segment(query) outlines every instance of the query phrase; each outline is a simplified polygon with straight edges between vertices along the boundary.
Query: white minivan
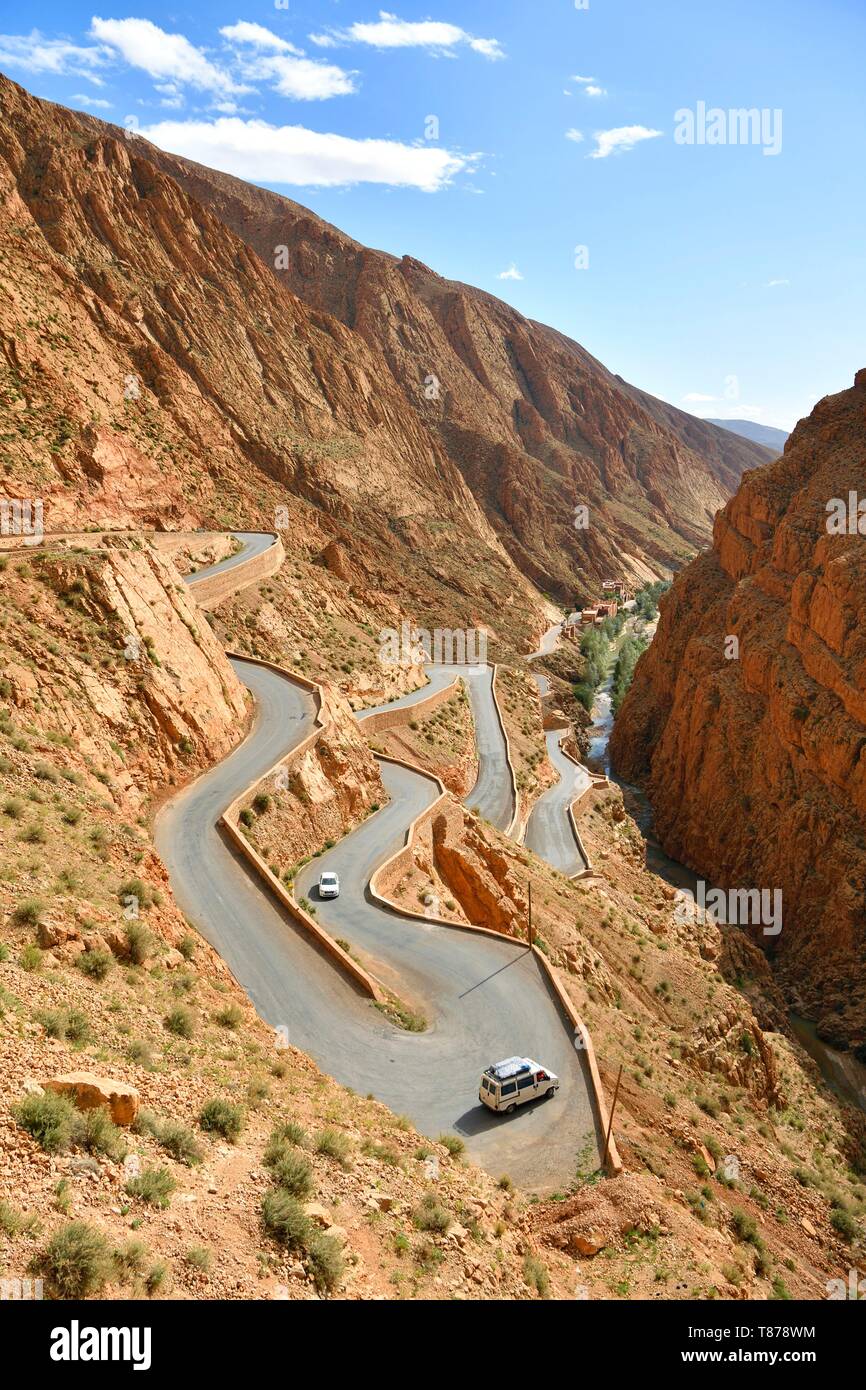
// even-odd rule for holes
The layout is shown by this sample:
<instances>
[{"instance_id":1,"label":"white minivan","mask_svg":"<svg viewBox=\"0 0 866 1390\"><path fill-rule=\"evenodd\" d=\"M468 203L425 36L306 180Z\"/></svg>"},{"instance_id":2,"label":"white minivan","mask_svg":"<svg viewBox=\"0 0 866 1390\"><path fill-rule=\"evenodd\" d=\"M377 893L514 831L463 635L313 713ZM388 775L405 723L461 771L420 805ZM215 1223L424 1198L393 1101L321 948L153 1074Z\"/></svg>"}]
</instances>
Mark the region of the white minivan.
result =
<instances>
[{"instance_id":1,"label":"white minivan","mask_svg":"<svg viewBox=\"0 0 866 1390\"><path fill-rule=\"evenodd\" d=\"M490 1109L508 1114L512 1113L516 1107L536 1098L553 1096L559 1086L559 1078L551 1071L529 1058L511 1057L486 1069L482 1076L479 1091L479 1099Z\"/></svg>"}]
</instances>

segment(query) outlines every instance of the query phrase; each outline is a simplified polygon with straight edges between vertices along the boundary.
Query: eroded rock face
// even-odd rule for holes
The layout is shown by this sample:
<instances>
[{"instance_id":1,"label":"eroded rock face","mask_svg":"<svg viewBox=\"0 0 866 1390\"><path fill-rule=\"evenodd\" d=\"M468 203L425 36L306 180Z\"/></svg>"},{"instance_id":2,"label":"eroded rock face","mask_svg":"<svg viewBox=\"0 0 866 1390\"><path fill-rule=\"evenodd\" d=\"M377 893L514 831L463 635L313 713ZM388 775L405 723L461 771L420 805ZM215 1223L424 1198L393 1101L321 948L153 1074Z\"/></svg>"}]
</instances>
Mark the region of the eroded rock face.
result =
<instances>
[{"instance_id":1,"label":"eroded rock face","mask_svg":"<svg viewBox=\"0 0 866 1390\"><path fill-rule=\"evenodd\" d=\"M696 869L710 883L783 890L783 926L778 936L755 936L776 958L781 979L794 1003L817 1020L822 1037L838 1042L857 1042L866 1032L866 684L866 534L828 534L828 503L866 494L866 374L860 372L854 388L821 401L809 419L799 423L781 459L746 476L738 493L717 517L712 551L702 555L680 576L663 604L657 637L641 662L612 736L614 767L627 780L644 782L653 803L657 833L667 853Z\"/></svg>"},{"instance_id":2,"label":"eroded rock face","mask_svg":"<svg viewBox=\"0 0 866 1390\"><path fill-rule=\"evenodd\" d=\"M139 1111L140 1101L139 1092L132 1085L84 1071L80 1071L47 1080L44 1085L49 1090L68 1095L80 1110L103 1108L108 1110L114 1124L127 1127L132 1125Z\"/></svg>"}]
</instances>

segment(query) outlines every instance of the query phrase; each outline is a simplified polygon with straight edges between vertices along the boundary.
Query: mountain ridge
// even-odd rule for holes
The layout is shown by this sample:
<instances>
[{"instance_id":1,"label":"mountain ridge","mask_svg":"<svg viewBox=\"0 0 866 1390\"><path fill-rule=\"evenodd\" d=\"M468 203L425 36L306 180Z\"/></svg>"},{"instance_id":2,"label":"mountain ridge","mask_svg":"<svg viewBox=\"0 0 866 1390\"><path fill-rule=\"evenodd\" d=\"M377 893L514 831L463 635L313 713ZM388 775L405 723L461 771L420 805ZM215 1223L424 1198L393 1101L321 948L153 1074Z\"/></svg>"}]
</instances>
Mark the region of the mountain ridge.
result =
<instances>
[{"instance_id":1,"label":"mountain ridge","mask_svg":"<svg viewBox=\"0 0 866 1390\"><path fill-rule=\"evenodd\" d=\"M65 112L58 120L78 126L78 139L119 140L165 174L241 240L311 310L330 314L385 360L388 374L419 422L461 474L501 546L532 583L566 603L593 593L600 579L623 570L634 582L671 573L709 540L713 515L735 488L744 469L764 462L764 452L628 385L561 332L527 319L487 292L442 278L410 256L400 258L364 247L293 200L175 156L94 117L39 103L42 112ZM590 507L590 529L578 532L572 523L579 504ZM285 270L274 265L278 249L284 248Z\"/></svg>"}]
</instances>

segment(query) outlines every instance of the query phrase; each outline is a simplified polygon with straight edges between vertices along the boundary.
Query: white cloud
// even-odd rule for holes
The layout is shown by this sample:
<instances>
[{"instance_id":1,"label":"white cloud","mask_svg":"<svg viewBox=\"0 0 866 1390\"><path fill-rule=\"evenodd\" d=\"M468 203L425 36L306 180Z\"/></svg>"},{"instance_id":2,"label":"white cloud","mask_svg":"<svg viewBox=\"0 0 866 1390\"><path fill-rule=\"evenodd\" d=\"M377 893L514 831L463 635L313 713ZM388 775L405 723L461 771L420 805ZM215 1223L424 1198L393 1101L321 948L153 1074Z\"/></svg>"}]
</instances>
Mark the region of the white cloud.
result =
<instances>
[{"instance_id":1,"label":"white cloud","mask_svg":"<svg viewBox=\"0 0 866 1390\"><path fill-rule=\"evenodd\" d=\"M28 35L0 35L0 67L18 69L33 73L47 73L82 76L98 85L102 85L101 79L92 71L106 63L106 54L99 47L83 47L63 39L46 38L35 28Z\"/></svg>"},{"instance_id":2,"label":"white cloud","mask_svg":"<svg viewBox=\"0 0 866 1390\"><path fill-rule=\"evenodd\" d=\"M592 97L598 97L607 95L607 90L599 84L595 78L577 75L573 75L569 80L581 87L586 95Z\"/></svg>"},{"instance_id":3,"label":"white cloud","mask_svg":"<svg viewBox=\"0 0 866 1390\"><path fill-rule=\"evenodd\" d=\"M459 172L472 169L478 156L463 156L438 147L409 145L381 139L354 139L334 134L323 134L298 126L275 126L259 119L245 120L235 117L221 117L215 120L162 121L140 131L145 138L170 151L253 182L313 186L344 186L365 182L413 188L432 193L446 186Z\"/></svg>"},{"instance_id":4,"label":"white cloud","mask_svg":"<svg viewBox=\"0 0 866 1390\"><path fill-rule=\"evenodd\" d=\"M323 100L336 96L352 94L356 89L352 74L335 65L279 53L275 54L260 54L253 58L242 60L241 71L245 79L252 82L268 81L279 94L297 100Z\"/></svg>"},{"instance_id":5,"label":"white cloud","mask_svg":"<svg viewBox=\"0 0 866 1390\"><path fill-rule=\"evenodd\" d=\"M631 151L638 143L661 136L663 132L641 126L628 126L593 133L598 146L586 157L594 159L603 159L612 154Z\"/></svg>"},{"instance_id":6,"label":"white cloud","mask_svg":"<svg viewBox=\"0 0 866 1390\"><path fill-rule=\"evenodd\" d=\"M281 95L298 100L323 100L336 96L352 94L356 89L352 74L335 65L309 59L299 50L263 26L241 20L234 25L222 27L220 34L231 42L251 47L255 52L241 56L241 72L245 79L254 82L268 82Z\"/></svg>"},{"instance_id":7,"label":"white cloud","mask_svg":"<svg viewBox=\"0 0 866 1390\"><path fill-rule=\"evenodd\" d=\"M89 96L85 94L76 94L72 96L71 101L85 107L90 107L104 109L111 109L112 103L106 100Z\"/></svg>"},{"instance_id":8,"label":"white cloud","mask_svg":"<svg viewBox=\"0 0 866 1390\"><path fill-rule=\"evenodd\" d=\"M504 281L508 280L513 281L518 281L523 280L523 276L514 263L512 262L508 269L498 274L497 278Z\"/></svg>"},{"instance_id":9,"label":"white cloud","mask_svg":"<svg viewBox=\"0 0 866 1390\"><path fill-rule=\"evenodd\" d=\"M309 36L311 41L321 47L334 47L341 43L359 43L380 49L392 49L420 47L436 52L452 52L458 46L465 45L490 60L502 59L505 55L497 39L477 38L453 23L432 20L406 21L386 11L380 11L376 22L356 22L344 30L334 30Z\"/></svg>"},{"instance_id":10,"label":"white cloud","mask_svg":"<svg viewBox=\"0 0 866 1390\"><path fill-rule=\"evenodd\" d=\"M779 279L772 279L767 283L766 287L771 288L789 286L791 282L786 278Z\"/></svg>"},{"instance_id":11,"label":"white cloud","mask_svg":"<svg viewBox=\"0 0 866 1390\"><path fill-rule=\"evenodd\" d=\"M582 132L574 128L572 128L565 132L565 138L576 143L581 143L584 139Z\"/></svg>"},{"instance_id":12,"label":"white cloud","mask_svg":"<svg viewBox=\"0 0 866 1390\"><path fill-rule=\"evenodd\" d=\"M713 402L719 400L716 396L705 394L698 392L690 392L682 397L683 402L690 403L704 403Z\"/></svg>"},{"instance_id":13,"label":"white cloud","mask_svg":"<svg viewBox=\"0 0 866 1390\"><path fill-rule=\"evenodd\" d=\"M118 20L93 17L89 34L121 55L129 65L147 72L153 78L173 80L220 94L230 94L248 89L239 86L229 74L215 65L183 35L167 33L147 19L130 18Z\"/></svg>"},{"instance_id":14,"label":"white cloud","mask_svg":"<svg viewBox=\"0 0 866 1390\"><path fill-rule=\"evenodd\" d=\"M233 43L248 44L262 49L289 53L303 57L303 51L276 35L265 27L256 23L239 20L235 25L221 27L219 33Z\"/></svg>"}]
</instances>

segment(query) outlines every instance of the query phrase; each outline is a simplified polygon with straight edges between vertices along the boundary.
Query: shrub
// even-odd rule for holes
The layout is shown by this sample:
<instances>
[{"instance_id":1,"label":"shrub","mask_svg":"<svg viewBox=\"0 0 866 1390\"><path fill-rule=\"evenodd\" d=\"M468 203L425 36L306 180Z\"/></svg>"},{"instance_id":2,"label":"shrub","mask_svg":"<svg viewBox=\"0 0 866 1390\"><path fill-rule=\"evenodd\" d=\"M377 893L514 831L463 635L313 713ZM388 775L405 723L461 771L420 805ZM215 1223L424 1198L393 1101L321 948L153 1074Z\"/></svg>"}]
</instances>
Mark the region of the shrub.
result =
<instances>
[{"instance_id":1,"label":"shrub","mask_svg":"<svg viewBox=\"0 0 866 1390\"><path fill-rule=\"evenodd\" d=\"M124 1246L116 1248L112 1253L112 1262L118 1278L121 1282L133 1281L143 1273L148 1252L146 1246L140 1241L134 1239L127 1242Z\"/></svg>"},{"instance_id":2,"label":"shrub","mask_svg":"<svg viewBox=\"0 0 866 1390\"><path fill-rule=\"evenodd\" d=\"M163 1208L168 1207L171 1194L175 1191L177 1184L169 1169L165 1167L157 1168L150 1167L144 1169L140 1176L130 1179L126 1186L126 1191L130 1196L137 1197L150 1204Z\"/></svg>"},{"instance_id":3,"label":"shrub","mask_svg":"<svg viewBox=\"0 0 866 1390\"><path fill-rule=\"evenodd\" d=\"M218 1133L232 1143L236 1142L242 1131L244 1122L242 1107L220 1098L215 1098L207 1101L200 1112L199 1123L202 1130Z\"/></svg>"},{"instance_id":4,"label":"shrub","mask_svg":"<svg viewBox=\"0 0 866 1390\"><path fill-rule=\"evenodd\" d=\"M103 980L113 965L113 958L110 952L99 949L86 951L78 957L76 964L83 974L99 981Z\"/></svg>"},{"instance_id":5,"label":"shrub","mask_svg":"<svg viewBox=\"0 0 866 1390\"><path fill-rule=\"evenodd\" d=\"M179 1005L172 1009L163 1020L165 1028L174 1035L187 1039L193 1036L195 1029L195 1020L193 1012L188 1008Z\"/></svg>"},{"instance_id":6,"label":"shrub","mask_svg":"<svg viewBox=\"0 0 866 1390\"><path fill-rule=\"evenodd\" d=\"M180 953L185 959L189 961L193 959L195 954L196 944L195 938L190 935L185 935L177 946Z\"/></svg>"},{"instance_id":7,"label":"shrub","mask_svg":"<svg viewBox=\"0 0 866 1390\"><path fill-rule=\"evenodd\" d=\"M265 1229L273 1236L290 1249L302 1249L311 1241L313 1232L312 1224L297 1200L287 1192L277 1187L266 1194L262 1204L262 1216Z\"/></svg>"},{"instance_id":8,"label":"shrub","mask_svg":"<svg viewBox=\"0 0 866 1390\"><path fill-rule=\"evenodd\" d=\"M89 1021L86 1015L80 1010L70 1010L66 1017L65 1034L70 1041L82 1044L91 1040L91 1030Z\"/></svg>"},{"instance_id":9,"label":"shrub","mask_svg":"<svg viewBox=\"0 0 866 1390\"><path fill-rule=\"evenodd\" d=\"M526 1256L523 1269L524 1279L529 1286L535 1289L540 1298L547 1299L550 1294L550 1278L546 1267L539 1258L531 1254Z\"/></svg>"},{"instance_id":10,"label":"shrub","mask_svg":"<svg viewBox=\"0 0 866 1390\"><path fill-rule=\"evenodd\" d=\"M37 1019L45 1029L47 1036L63 1040L66 1035L66 1013L61 1010L48 1010L36 1015Z\"/></svg>"},{"instance_id":11,"label":"shrub","mask_svg":"<svg viewBox=\"0 0 866 1390\"><path fill-rule=\"evenodd\" d=\"M450 1213L439 1203L435 1193L426 1193L419 1205L412 1210L412 1221L417 1229L429 1232L446 1233L451 1223Z\"/></svg>"},{"instance_id":12,"label":"shrub","mask_svg":"<svg viewBox=\"0 0 866 1390\"><path fill-rule=\"evenodd\" d=\"M312 1170L308 1160L285 1144L280 1152L270 1151L268 1164L279 1187L296 1197L305 1197L311 1194L314 1187Z\"/></svg>"},{"instance_id":13,"label":"shrub","mask_svg":"<svg viewBox=\"0 0 866 1390\"><path fill-rule=\"evenodd\" d=\"M79 1114L68 1097L47 1090L43 1095L27 1096L12 1107L12 1113L17 1123L31 1135L46 1152L54 1153L65 1149L72 1140Z\"/></svg>"},{"instance_id":14,"label":"shrub","mask_svg":"<svg viewBox=\"0 0 866 1390\"><path fill-rule=\"evenodd\" d=\"M253 808L257 815L264 815L270 808L272 803L272 799L270 795L266 793L259 793L254 798L252 804Z\"/></svg>"},{"instance_id":15,"label":"shrub","mask_svg":"<svg viewBox=\"0 0 866 1390\"><path fill-rule=\"evenodd\" d=\"M151 1068L153 1064L152 1052L149 1044L143 1040L132 1040L128 1047L128 1055L130 1060L146 1068Z\"/></svg>"},{"instance_id":16,"label":"shrub","mask_svg":"<svg viewBox=\"0 0 866 1390\"><path fill-rule=\"evenodd\" d=\"M152 949L152 938L150 933L144 925L136 921L130 921L125 927L128 954L134 964L140 965L145 962Z\"/></svg>"},{"instance_id":17,"label":"shrub","mask_svg":"<svg viewBox=\"0 0 866 1390\"><path fill-rule=\"evenodd\" d=\"M34 928L39 925L44 909L42 901L36 898L29 898L22 901L13 912L13 921L18 925Z\"/></svg>"},{"instance_id":18,"label":"shrub","mask_svg":"<svg viewBox=\"0 0 866 1390\"><path fill-rule=\"evenodd\" d=\"M28 1219L4 1200L0 1200L0 1232L9 1237L15 1237L25 1229L28 1223Z\"/></svg>"},{"instance_id":19,"label":"shrub","mask_svg":"<svg viewBox=\"0 0 866 1390\"><path fill-rule=\"evenodd\" d=\"M133 878L122 883L118 890L118 898L123 906L129 898L134 899L140 909L148 910L154 904L158 905L162 900L162 895L159 891L154 889L140 878Z\"/></svg>"},{"instance_id":20,"label":"shrub","mask_svg":"<svg viewBox=\"0 0 866 1390\"><path fill-rule=\"evenodd\" d=\"M213 1260L213 1255L211 1250L205 1247L192 1247L187 1251L186 1256L187 1263L199 1271L206 1274L210 1271Z\"/></svg>"},{"instance_id":21,"label":"shrub","mask_svg":"<svg viewBox=\"0 0 866 1390\"><path fill-rule=\"evenodd\" d=\"M831 1211L830 1222L833 1227L848 1243L860 1235L860 1229L858 1223L844 1208Z\"/></svg>"},{"instance_id":22,"label":"shrub","mask_svg":"<svg viewBox=\"0 0 866 1390\"><path fill-rule=\"evenodd\" d=\"M333 1159L344 1167L348 1167L351 1148L349 1140L345 1134L331 1128L325 1128L315 1136L314 1145L316 1152Z\"/></svg>"},{"instance_id":23,"label":"shrub","mask_svg":"<svg viewBox=\"0 0 866 1390\"><path fill-rule=\"evenodd\" d=\"M168 1268L164 1262L157 1262L148 1273L145 1279L145 1290L149 1296L153 1296L168 1283Z\"/></svg>"},{"instance_id":24,"label":"shrub","mask_svg":"<svg viewBox=\"0 0 866 1390\"><path fill-rule=\"evenodd\" d=\"M44 824L40 821L36 821L26 828L21 834L20 838L24 843L31 844L43 844L47 843L47 835Z\"/></svg>"},{"instance_id":25,"label":"shrub","mask_svg":"<svg viewBox=\"0 0 866 1390\"><path fill-rule=\"evenodd\" d=\"M269 1144L278 1144L281 1140L297 1146L304 1146L308 1140L304 1128L295 1121L284 1121L275 1127L271 1135ZM267 1163L267 1150L265 1160Z\"/></svg>"},{"instance_id":26,"label":"shrub","mask_svg":"<svg viewBox=\"0 0 866 1390\"><path fill-rule=\"evenodd\" d=\"M321 1292L329 1292L338 1285L343 1274L345 1266L340 1243L336 1237L321 1233L314 1233L307 1244L306 1263L317 1289Z\"/></svg>"},{"instance_id":27,"label":"shrub","mask_svg":"<svg viewBox=\"0 0 866 1390\"><path fill-rule=\"evenodd\" d=\"M178 1121L168 1121L157 1126L156 1137L161 1146L176 1160L192 1167L203 1160L203 1150L192 1130Z\"/></svg>"},{"instance_id":28,"label":"shrub","mask_svg":"<svg viewBox=\"0 0 866 1390\"><path fill-rule=\"evenodd\" d=\"M119 1162L125 1155L126 1147L121 1130L112 1121L107 1110L101 1107L97 1107L76 1116L77 1121L74 1131L74 1140L91 1153L101 1153Z\"/></svg>"},{"instance_id":29,"label":"shrub","mask_svg":"<svg viewBox=\"0 0 866 1390\"><path fill-rule=\"evenodd\" d=\"M72 1222L59 1229L51 1238L41 1256L39 1263L54 1291L63 1299L79 1299L98 1292L107 1280L110 1269L109 1249L105 1238L99 1230L84 1222Z\"/></svg>"},{"instance_id":30,"label":"shrub","mask_svg":"<svg viewBox=\"0 0 866 1390\"><path fill-rule=\"evenodd\" d=\"M732 1213L732 1224L737 1240L747 1243L755 1243L759 1238L755 1218L741 1209L735 1209Z\"/></svg>"},{"instance_id":31,"label":"shrub","mask_svg":"<svg viewBox=\"0 0 866 1390\"><path fill-rule=\"evenodd\" d=\"M452 1157L459 1157L465 1150L465 1142L456 1135L442 1134L439 1137L437 1142L444 1146Z\"/></svg>"},{"instance_id":32,"label":"shrub","mask_svg":"<svg viewBox=\"0 0 866 1390\"><path fill-rule=\"evenodd\" d=\"M32 943L29 943L23 947L19 957L19 963L22 969L28 972L38 971L41 967L43 954L39 947Z\"/></svg>"},{"instance_id":33,"label":"shrub","mask_svg":"<svg viewBox=\"0 0 866 1390\"><path fill-rule=\"evenodd\" d=\"M215 1015L215 1020L219 1025L231 1030L236 1030L243 1021L244 1017L242 1009L237 1005L232 1003L227 1005Z\"/></svg>"},{"instance_id":34,"label":"shrub","mask_svg":"<svg viewBox=\"0 0 866 1390\"><path fill-rule=\"evenodd\" d=\"M19 820L23 815L25 808L25 804L23 800L16 797L6 799L3 805L3 811L6 816L14 820Z\"/></svg>"}]
</instances>

